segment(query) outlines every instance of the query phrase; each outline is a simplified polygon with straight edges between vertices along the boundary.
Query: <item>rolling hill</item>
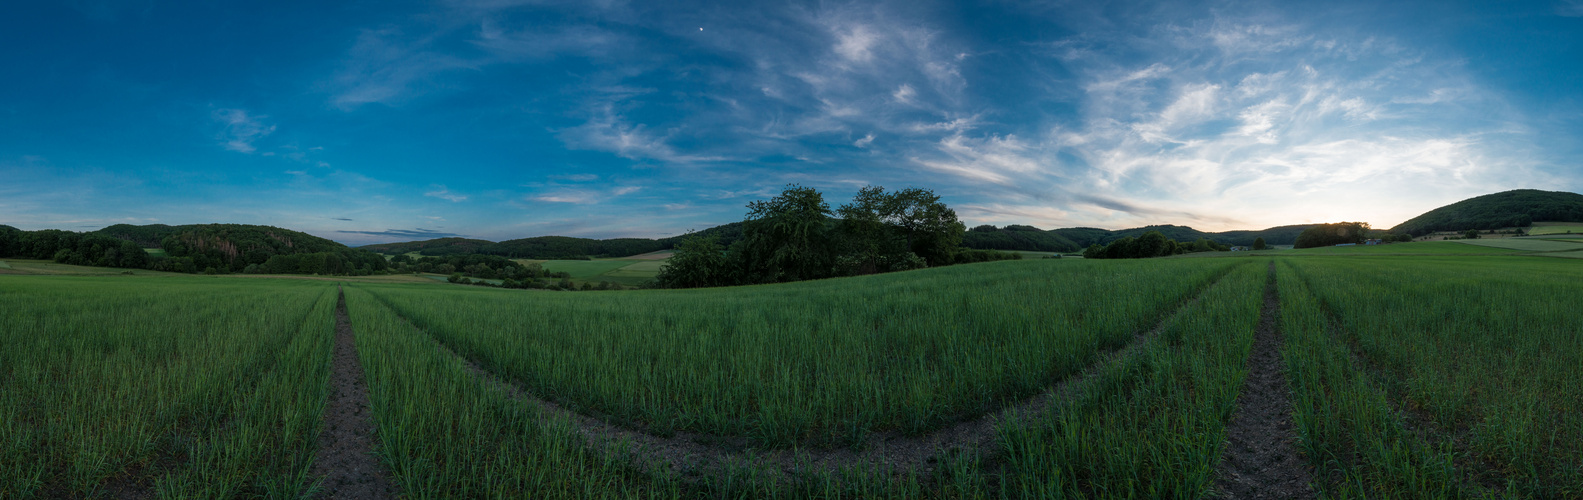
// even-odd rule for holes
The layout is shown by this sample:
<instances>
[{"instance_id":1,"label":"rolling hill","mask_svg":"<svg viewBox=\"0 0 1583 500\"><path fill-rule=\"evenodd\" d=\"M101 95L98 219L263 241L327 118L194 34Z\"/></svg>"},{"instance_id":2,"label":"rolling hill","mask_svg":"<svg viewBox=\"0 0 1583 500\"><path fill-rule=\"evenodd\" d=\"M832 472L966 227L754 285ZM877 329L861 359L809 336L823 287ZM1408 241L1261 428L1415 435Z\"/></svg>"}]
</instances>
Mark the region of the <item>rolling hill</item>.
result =
<instances>
[{"instance_id":1,"label":"rolling hill","mask_svg":"<svg viewBox=\"0 0 1583 500\"><path fill-rule=\"evenodd\" d=\"M623 257L673 248L685 235L659 239L633 238L598 239L558 236L543 236L494 242L479 239L447 238L407 242L365 245L357 248L388 255L396 255L413 252L428 256L439 256L477 253L512 258L539 259L577 259L591 257ZM730 223L700 231L695 234L717 237L722 245L728 245L741 236L741 223Z\"/></svg>"},{"instance_id":2,"label":"rolling hill","mask_svg":"<svg viewBox=\"0 0 1583 500\"><path fill-rule=\"evenodd\" d=\"M1557 192L1527 189L1519 189L1475 197L1438 208L1408 220L1391 229L1391 233L1402 233L1420 236L1438 231L1462 231L1472 229L1484 230L1508 227L1526 227L1536 221L1583 222L1583 195L1569 192Z\"/></svg>"},{"instance_id":3,"label":"rolling hill","mask_svg":"<svg viewBox=\"0 0 1583 500\"><path fill-rule=\"evenodd\" d=\"M1095 244L1104 245L1125 237L1137 237L1151 231L1159 231L1168 238L1179 241L1195 241L1202 238L1232 246L1251 246L1257 238L1264 238L1268 245L1292 245L1300 233L1312 225L1299 225L1281 226L1256 231L1248 230L1229 231L1216 233L1204 232L1186 226L1166 225L1155 225L1119 230L1111 230L1084 227L1043 230L1030 226L1012 225L1001 228L986 225L975 227L964 235L963 246L976 249L1075 252Z\"/></svg>"}]
</instances>

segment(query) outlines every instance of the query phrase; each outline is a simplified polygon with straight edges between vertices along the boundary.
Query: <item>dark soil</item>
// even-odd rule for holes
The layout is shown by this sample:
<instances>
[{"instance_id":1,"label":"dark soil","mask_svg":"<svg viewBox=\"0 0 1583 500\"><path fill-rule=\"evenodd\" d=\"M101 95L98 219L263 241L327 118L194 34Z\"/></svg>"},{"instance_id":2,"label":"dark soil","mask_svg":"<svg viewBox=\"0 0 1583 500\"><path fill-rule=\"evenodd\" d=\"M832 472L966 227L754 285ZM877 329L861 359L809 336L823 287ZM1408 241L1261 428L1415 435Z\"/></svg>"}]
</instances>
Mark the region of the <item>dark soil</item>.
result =
<instances>
[{"instance_id":1,"label":"dark soil","mask_svg":"<svg viewBox=\"0 0 1583 500\"><path fill-rule=\"evenodd\" d=\"M332 362L331 393L323 414L324 424L312 473L313 477L323 477L321 497L340 499L377 499L394 498L395 491L385 471L373 451L376 437L369 407L364 373L357 353L354 334L346 310L344 293L341 293L336 310L336 336Z\"/></svg>"},{"instance_id":2,"label":"dark soil","mask_svg":"<svg viewBox=\"0 0 1583 500\"><path fill-rule=\"evenodd\" d=\"M1092 381L1099 372L1113 360L1124 358L1142 347L1176 316L1199 300L1197 295L1164 317L1150 331L1140 332L1126 347L1102 356L1081 373L1060 380L1040 394L977 418L962 421L923 435L908 436L893 432L877 433L857 449L751 449L745 438L709 435L682 431L665 437L618 425L603 419L581 413L533 395L516 384L503 380L435 340L438 348L464 362L473 373L519 398L536 403L549 418L567 419L594 449L625 441L635 446L633 462L641 467L656 464L677 474L685 481L694 482L703 478L717 478L729 469L748 464L767 466L766 470L785 483L816 473L834 473L854 469L897 473L914 473L927 480L934 477L940 458L957 450L981 453L995 453L996 427L1011 419L1032 420L1045 417L1054 410L1058 402L1076 392L1081 385Z\"/></svg>"},{"instance_id":3,"label":"dark soil","mask_svg":"<svg viewBox=\"0 0 1583 500\"><path fill-rule=\"evenodd\" d=\"M1223 498L1248 499L1258 498L1303 499L1315 498L1311 474L1305 461L1297 450L1289 387L1284 372L1284 363L1281 357L1282 335L1277 325L1280 312L1280 302L1275 280L1275 269L1272 261L1264 297L1264 303L1251 354L1247 361L1247 377L1238 399L1238 407L1229 426L1216 486Z\"/></svg>"}]
</instances>

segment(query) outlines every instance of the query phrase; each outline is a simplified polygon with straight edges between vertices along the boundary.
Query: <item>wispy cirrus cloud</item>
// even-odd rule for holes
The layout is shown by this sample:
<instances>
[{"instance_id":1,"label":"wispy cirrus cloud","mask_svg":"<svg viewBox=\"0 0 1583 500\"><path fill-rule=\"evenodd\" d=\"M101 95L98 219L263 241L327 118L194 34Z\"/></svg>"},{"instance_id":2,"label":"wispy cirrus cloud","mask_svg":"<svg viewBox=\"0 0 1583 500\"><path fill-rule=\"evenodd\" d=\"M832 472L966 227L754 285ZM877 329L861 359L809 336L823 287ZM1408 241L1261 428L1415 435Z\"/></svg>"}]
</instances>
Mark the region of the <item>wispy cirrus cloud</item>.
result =
<instances>
[{"instance_id":1,"label":"wispy cirrus cloud","mask_svg":"<svg viewBox=\"0 0 1583 500\"><path fill-rule=\"evenodd\" d=\"M424 193L424 196L442 199L455 203L468 200L468 196L451 192L445 185L431 185L430 190Z\"/></svg>"},{"instance_id":2,"label":"wispy cirrus cloud","mask_svg":"<svg viewBox=\"0 0 1583 500\"><path fill-rule=\"evenodd\" d=\"M336 231L336 233L344 234L374 236L411 239L429 239L453 237L463 237L463 235L454 233L444 232L429 229L419 228L412 229L389 229L382 231L365 231L343 230Z\"/></svg>"},{"instance_id":3,"label":"wispy cirrus cloud","mask_svg":"<svg viewBox=\"0 0 1583 500\"><path fill-rule=\"evenodd\" d=\"M271 134L276 130L276 126L263 122L268 116L253 115L242 109L218 109L211 112L211 118L222 126L222 131L218 136L222 146L227 150L248 154L254 153L257 149L255 142L260 139Z\"/></svg>"}]
</instances>

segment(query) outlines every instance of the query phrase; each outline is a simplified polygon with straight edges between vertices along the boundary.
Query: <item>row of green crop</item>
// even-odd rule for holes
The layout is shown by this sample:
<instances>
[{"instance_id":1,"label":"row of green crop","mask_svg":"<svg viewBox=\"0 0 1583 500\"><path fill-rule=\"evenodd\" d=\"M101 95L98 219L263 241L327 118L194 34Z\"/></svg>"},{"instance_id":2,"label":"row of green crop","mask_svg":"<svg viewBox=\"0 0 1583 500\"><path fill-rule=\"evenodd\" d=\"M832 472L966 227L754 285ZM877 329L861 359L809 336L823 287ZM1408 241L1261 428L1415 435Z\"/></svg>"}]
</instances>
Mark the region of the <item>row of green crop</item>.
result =
<instances>
[{"instance_id":1,"label":"row of green crop","mask_svg":"<svg viewBox=\"0 0 1583 500\"><path fill-rule=\"evenodd\" d=\"M1263 261L1246 262L1163 327L1158 338L1133 355L1106 366L1093 383L1087 385L1044 419L1015 420L1000 429L1006 469L1003 496L1014 498L1201 498L1209 494L1225 433L1243 381L1269 273Z\"/></svg>"},{"instance_id":2,"label":"row of green crop","mask_svg":"<svg viewBox=\"0 0 1583 500\"><path fill-rule=\"evenodd\" d=\"M307 475L326 391L334 296L326 285L285 282L218 283L203 279L64 278L11 277L0 282L0 498L80 496L113 490L150 493L169 497L298 496L313 486Z\"/></svg>"},{"instance_id":3,"label":"row of green crop","mask_svg":"<svg viewBox=\"0 0 1583 500\"><path fill-rule=\"evenodd\" d=\"M1576 369L1583 364L1583 323L1575 290L1583 272L1563 261L1519 258L1488 258L1476 260L1309 259L1284 263L1282 287L1288 358L1297 402L1297 420L1312 458L1329 479L1327 486L1337 495L1467 497L1491 495L1539 498L1583 497L1583 385Z\"/></svg>"},{"instance_id":4,"label":"row of green crop","mask_svg":"<svg viewBox=\"0 0 1583 500\"><path fill-rule=\"evenodd\" d=\"M918 272L783 285L687 291L660 291L580 296L535 294L490 290L440 290L417 286L371 286L367 288L400 314L483 367L524 385L540 395L584 411L606 414L661 434L679 429L745 437L762 446L852 444L877 431L924 432L1028 396L1094 362L1102 352L1122 346L1238 262L1225 261L1051 262L1000 262Z\"/></svg>"},{"instance_id":5,"label":"row of green crop","mask_svg":"<svg viewBox=\"0 0 1583 500\"><path fill-rule=\"evenodd\" d=\"M596 450L587 446L567 421L549 418L533 403L515 399L467 370L462 361L441 351L435 343L360 288L347 287L346 298L368 384L370 405L378 432L382 458L403 495L415 498L630 498L640 496L674 496L675 485L635 475L620 449Z\"/></svg>"},{"instance_id":6,"label":"row of green crop","mask_svg":"<svg viewBox=\"0 0 1583 500\"><path fill-rule=\"evenodd\" d=\"M789 484L779 474L752 466L686 481L666 474L648 475L629 465L625 450L591 450L564 421L546 417L539 408L487 383L369 292L390 294L384 285L348 288L348 299L370 383L370 392L386 460L406 493L420 497L441 495L486 496L503 491L550 498L587 496L765 498L1056 498L1106 497L1198 498L1208 494L1224 433L1242 378L1268 273L1262 262L1239 261L1226 277L1161 325L1158 336L1038 413L1006 421L993 448L946 455L936 466L941 470L932 476L918 472L896 476L862 466L834 472L801 473Z\"/></svg>"}]
</instances>

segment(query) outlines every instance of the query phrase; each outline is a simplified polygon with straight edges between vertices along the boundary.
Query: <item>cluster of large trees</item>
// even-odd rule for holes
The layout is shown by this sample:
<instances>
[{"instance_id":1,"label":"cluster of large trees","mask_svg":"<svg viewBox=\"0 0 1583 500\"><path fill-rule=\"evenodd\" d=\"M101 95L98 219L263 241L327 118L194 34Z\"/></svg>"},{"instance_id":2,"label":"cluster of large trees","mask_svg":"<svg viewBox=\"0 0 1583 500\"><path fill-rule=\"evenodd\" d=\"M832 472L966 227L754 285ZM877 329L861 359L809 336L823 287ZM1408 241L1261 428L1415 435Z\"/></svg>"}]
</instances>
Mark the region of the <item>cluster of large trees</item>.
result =
<instances>
[{"instance_id":1,"label":"cluster of large trees","mask_svg":"<svg viewBox=\"0 0 1583 500\"><path fill-rule=\"evenodd\" d=\"M1340 222L1316 225L1302 232L1298 237L1293 248L1307 248L1338 245L1339 244L1355 244L1364 242L1370 231L1370 224L1363 222Z\"/></svg>"},{"instance_id":2,"label":"cluster of large trees","mask_svg":"<svg viewBox=\"0 0 1583 500\"><path fill-rule=\"evenodd\" d=\"M1230 251L1229 246L1204 238L1189 242L1173 240L1160 231L1149 231L1135 238L1128 236L1114 241L1107 245L1093 244L1084 251L1083 256L1089 259L1119 259L1150 258L1199 252L1218 251Z\"/></svg>"},{"instance_id":3,"label":"cluster of large trees","mask_svg":"<svg viewBox=\"0 0 1583 500\"><path fill-rule=\"evenodd\" d=\"M98 231L83 233L59 230L20 231L8 226L0 226L0 257L54 260L66 264L193 273L230 273L234 272L361 275L377 273L386 269L386 259L375 253L353 249L332 241L298 232L273 227L230 224L208 224L185 226L150 225L146 226L115 225ZM164 255L151 255L143 248L156 240Z\"/></svg>"},{"instance_id":4,"label":"cluster of large trees","mask_svg":"<svg viewBox=\"0 0 1583 500\"><path fill-rule=\"evenodd\" d=\"M738 239L726 246L715 234L694 235L679 242L673 255L657 277L658 287L679 288L785 282L896 271L954 264L958 262L1020 258L1018 254L987 251L966 252L960 246L965 228L954 212L930 190L915 188L889 192L878 186L863 187L852 201L832 210L821 193L812 188L790 184L781 194L768 200L751 202Z\"/></svg>"}]
</instances>

